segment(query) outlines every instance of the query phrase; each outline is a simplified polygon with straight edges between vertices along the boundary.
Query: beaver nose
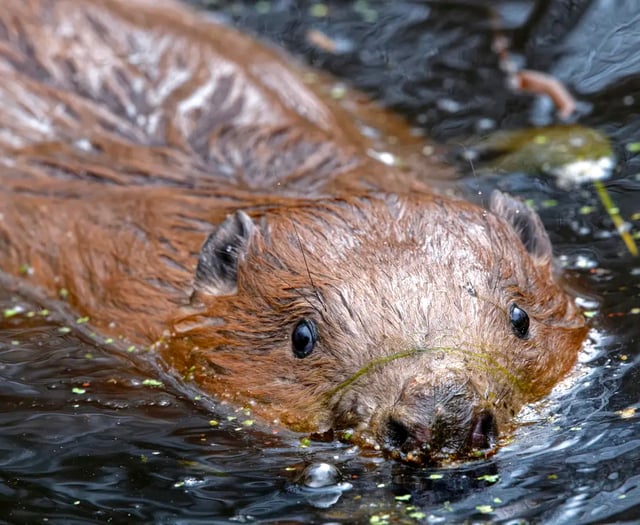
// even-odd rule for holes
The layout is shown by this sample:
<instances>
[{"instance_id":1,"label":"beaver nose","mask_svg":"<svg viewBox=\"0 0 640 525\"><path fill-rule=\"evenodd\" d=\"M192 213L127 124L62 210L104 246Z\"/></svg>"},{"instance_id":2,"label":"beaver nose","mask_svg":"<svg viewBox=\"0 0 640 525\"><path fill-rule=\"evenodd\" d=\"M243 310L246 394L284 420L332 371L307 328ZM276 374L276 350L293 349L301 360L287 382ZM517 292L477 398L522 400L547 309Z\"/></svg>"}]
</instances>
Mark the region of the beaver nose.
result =
<instances>
[{"instance_id":1,"label":"beaver nose","mask_svg":"<svg viewBox=\"0 0 640 525\"><path fill-rule=\"evenodd\" d=\"M400 399L387 413L381 425L379 436L382 447L395 458L410 462L422 463L437 459L463 455L474 449L488 449L494 445L497 434L497 427L494 415L489 409L480 405L478 398L473 389L464 384L457 383L453 385L441 385L437 388L406 388Z\"/></svg>"},{"instance_id":2,"label":"beaver nose","mask_svg":"<svg viewBox=\"0 0 640 525\"><path fill-rule=\"evenodd\" d=\"M487 449L492 447L495 443L497 431L495 419L493 415L488 411L484 410L476 417L474 422L472 425L472 432L469 440L471 448L476 449Z\"/></svg>"},{"instance_id":3,"label":"beaver nose","mask_svg":"<svg viewBox=\"0 0 640 525\"><path fill-rule=\"evenodd\" d=\"M492 448L495 443L497 433L494 416L488 410L484 410L467 424L442 418L435 418L428 422L418 421L412 421L394 416L390 416L387 420L383 439L384 449L397 459L420 463L445 457L456 457L473 450L484 450Z\"/></svg>"}]
</instances>

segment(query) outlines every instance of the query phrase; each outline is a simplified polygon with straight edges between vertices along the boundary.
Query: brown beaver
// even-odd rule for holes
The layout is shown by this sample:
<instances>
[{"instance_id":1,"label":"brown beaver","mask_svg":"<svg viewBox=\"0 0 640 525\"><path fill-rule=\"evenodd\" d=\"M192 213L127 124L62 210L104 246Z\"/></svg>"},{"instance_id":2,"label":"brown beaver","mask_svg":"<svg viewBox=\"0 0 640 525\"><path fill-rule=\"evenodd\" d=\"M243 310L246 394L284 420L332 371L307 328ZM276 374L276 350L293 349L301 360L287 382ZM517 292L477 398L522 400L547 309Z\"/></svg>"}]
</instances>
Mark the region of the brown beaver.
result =
<instances>
[{"instance_id":1,"label":"brown beaver","mask_svg":"<svg viewBox=\"0 0 640 525\"><path fill-rule=\"evenodd\" d=\"M277 54L228 28L199 20L196 14L170 2L117 0L5 0L0 16L0 262L3 273L16 275L26 263L31 268L27 279L54 297L65 288L70 304L104 334L159 348L166 362L213 394L251 405L257 414L301 431L353 428L359 439L407 460L422 461L492 446L498 432L524 403L545 395L573 364L587 328L571 298L553 281L550 243L538 216L524 204L498 192L492 196L489 210L432 193L417 177L374 160L366 152L370 146L344 111L321 101Z\"/></svg>"}]
</instances>

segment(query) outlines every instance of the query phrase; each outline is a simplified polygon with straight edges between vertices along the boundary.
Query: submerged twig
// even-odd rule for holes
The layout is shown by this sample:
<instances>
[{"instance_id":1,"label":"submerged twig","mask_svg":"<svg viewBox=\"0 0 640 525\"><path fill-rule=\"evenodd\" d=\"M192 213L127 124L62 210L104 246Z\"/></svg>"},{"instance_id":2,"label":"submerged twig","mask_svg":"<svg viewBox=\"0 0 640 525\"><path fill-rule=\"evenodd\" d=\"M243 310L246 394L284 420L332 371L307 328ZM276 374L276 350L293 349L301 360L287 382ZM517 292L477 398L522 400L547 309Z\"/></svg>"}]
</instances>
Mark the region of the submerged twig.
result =
<instances>
[{"instance_id":1,"label":"submerged twig","mask_svg":"<svg viewBox=\"0 0 640 525\"><path fill-rule=\"evenodd\" d=\"M600 199L628 250L634 257L638 257L638 248L633 238L627 230L625 226L625 222L619 212L619 208L614 203L610 195L602 182L596 180L594 183L595 188Z\"/></svg>"}]
</instances>

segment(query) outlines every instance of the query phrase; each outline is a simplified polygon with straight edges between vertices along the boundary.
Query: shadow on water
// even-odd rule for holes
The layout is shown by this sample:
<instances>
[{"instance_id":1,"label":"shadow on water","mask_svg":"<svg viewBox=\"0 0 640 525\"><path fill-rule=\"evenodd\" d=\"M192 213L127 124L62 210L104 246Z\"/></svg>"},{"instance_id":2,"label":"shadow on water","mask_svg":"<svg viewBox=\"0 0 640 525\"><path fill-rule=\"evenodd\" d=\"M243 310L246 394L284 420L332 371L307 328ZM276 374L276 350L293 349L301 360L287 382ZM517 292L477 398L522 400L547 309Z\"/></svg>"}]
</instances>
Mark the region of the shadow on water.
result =
<instances>
[{"instance_id":1,"label":"shadow on water","mask_svg":"<svg viewBox=\"0 0 640 525\"><path fill-rule=\"evenodd\" d=\"M76 335L56 314L5 289L0 294L0 420L0 520L16 523L154 522L158 523L285 522L442 523L472 521L575 523L632 522L640 518L640 475L635 467L640 461L640 351L640 261L629 254L591 184L567 193L543 176L511 172L495 176L475 176L461 161L462 185L472 195L498 187L532 200L538 206L572 286L597 306L590 340L572 377L544 402L525 410L513 439L492 458L443 468L416 468L357 454L348 444L301 442L300 436L254 423L249 415L204 398L199 400L151 366L148 356L113 351L108 343ZM491 47L496 20L514 43L515 55L528 66L551 71L570 86L579 103L578 123L599 129L611 139L618 163L606 188L633 233L638 231L640 216L640 43L640 16L634 1L538 2L543 9L536 11L526 2L496 2L496 13L490 14L481 2L234 2L201 0L238 26L271 39L392 106L436 138L456 145L483 131L554 123L553 108L542 99L509 90ZM307 488L299 481L308 465L322 463L336 465L342 474L325 488ZM325 33L337 47L331 51L317 47L307 39L311 28Z\"/></svg>"}]
</instances>

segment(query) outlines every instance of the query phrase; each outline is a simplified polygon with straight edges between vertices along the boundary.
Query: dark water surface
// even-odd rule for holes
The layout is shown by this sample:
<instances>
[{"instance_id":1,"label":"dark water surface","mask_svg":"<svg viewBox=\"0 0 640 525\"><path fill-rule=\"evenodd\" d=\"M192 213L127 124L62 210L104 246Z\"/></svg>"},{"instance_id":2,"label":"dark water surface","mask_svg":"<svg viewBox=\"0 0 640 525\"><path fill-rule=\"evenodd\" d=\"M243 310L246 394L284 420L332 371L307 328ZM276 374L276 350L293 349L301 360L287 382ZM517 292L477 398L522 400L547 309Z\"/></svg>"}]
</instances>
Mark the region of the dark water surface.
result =
<instances>
[{"instance_id":1,"label":"dark water surface","mask_svg":"<svg viewBox=\"0 0 640 525\"><path fill-rule=\"evenodd\" d=\"M291 1L231 2L200 0L239 26L273 40L320 67L345 78L401 112L441 141L448 142L461 170L461 186L472 195L497 186L531 200L538 206L568 278L593 316L591 336L573 375L544 402L525 410L512 441L491 458L440 468L414 468L373 456L364 457L344 444L299 441L301 436L262 426L247 414L198 396L157 369L149 355L114 350L108 341L99 340L79 321L14 291L11 285L0 286L0 457L0 520L9 523L221 523L225 522L334 523L574 523L637 522L640 518L640 367L640 260L630 255L591 183L564 191L545 174L515 172L476 176L455 152L472 137L486 131L555 123L553 107L543 99L510 91L491 48L496 25L514 40L515 58L530 67L551 72L568 84L580 104L575 122L595 128L610 138L617 163L605 186L632 236L640 227L640 10L636 1L544 1L538 17L528 1L495 2L496 13L489 13L482 2L295 2ZM324 462L338 467L341 476L325 488L308 488L301 481L305 467ZM337 45L331 52L309 43L308 30L319 29Z\"/></svg>"}]
</instances>

